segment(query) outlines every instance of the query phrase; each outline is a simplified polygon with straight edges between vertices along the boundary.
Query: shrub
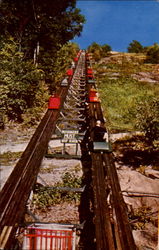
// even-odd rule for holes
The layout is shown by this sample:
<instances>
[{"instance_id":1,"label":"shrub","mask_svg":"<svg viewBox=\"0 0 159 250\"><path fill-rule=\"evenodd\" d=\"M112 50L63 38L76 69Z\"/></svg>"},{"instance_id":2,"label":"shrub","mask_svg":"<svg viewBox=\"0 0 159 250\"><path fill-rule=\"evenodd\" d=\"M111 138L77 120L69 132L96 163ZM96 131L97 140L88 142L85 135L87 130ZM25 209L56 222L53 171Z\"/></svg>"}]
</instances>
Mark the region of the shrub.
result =
<instances>
[{"instance_id":1,"label":"shrub","mask_svg":"<svg viewBox=\"0 0 159 250\"><path fill-rule=\"evenodd\" d=\"M147 138L149 143L152 144L153 144L154 140L158 140L159 138L159 100L156 98L151 98L140 102L137 107L136 120L136 127L145 133L146 138Z\"/></svg>"},{"instance_id":2,"label":"shrub","mask_svg":"<svg viewBox=\"0 0 159 250\"><path fill-rule=\"evenodd\" d=\"M147 57L146 62L153 63L159 63L159 44L155 43L157 44L155 44L147 49Z\"/></svg>"},{"instance_id":3,"label":"shrub","mask_svg":"<svg viewBox=\"0 0 159 250\"><path fill-rule=\"evenodd\" d=\"M0 110L3 110L4 112L10 120L16 120L20 122L22 121L22 114L29 108L35 106L38 94L40 90L39 85L40 79L42 78L43 72L34 66L31 61L24 61L24 54L18 51L18 45L11 39L4 44L2 49L0 53L0 85L1 89L0 98Z\"/></svg>"},{"instance_id":4,"label":"shrub","mask_svg":"<svg viewBox=\"0 0 159 250\"><path fill-rule=\"evenodd\" d=\"M80 194L78 193L65 191L61 191L55 188L56 189L49 189L46 187L41 187L37 189L34 195L33 201L34 205L38 208L43 208L48 207L55 204L59 204L62 202L68 201L70 202L74 200L79 200L80 196ZM77 188L81 187L81 179L80 177L76 177L75 174L67 172L62 176L62 182L60 182L56 183L55 187L64 187Z\"/></svg>"},{"instance_id":5,"label":"shrub","mask_svg":"<svg viewBox=\"0 0 159 250\"><path fill-rule=\"evenodd\" d=\"M106 44L102 45L100 45L95 42L94 42L88 47L88 51L90 54L91 52L95 61L98 61L103 57L108 55L108 51L109 52L111 51L111 47L110 46Z\"/></svg>"},{"instance_id":6,"label":"shrub","mask_svg":"<svg viewBox=\"0 0 159 250\"><path fill-rule=\"evenodd\" d=\"M139 53L143 52L144 48L143 47L138 41L134 40L129 44L129 45L128 49L127 49L129 53Z\"/></svg>"},{"instance_id":7,"label":"shrub","mask_svg":"<svg viewBox=\"0 0 159 250\"><path fill-rule=\"evenodd\" d=\"M152 214L151 212L151 208L149 207L144 206L137 208L133 210L130 214L129 212L129 219L132 220L133 224L133 226L132 226L134 230L140 230L145 228L145 224L152 221L151 214Z\"/></svg>"}]
</instances>

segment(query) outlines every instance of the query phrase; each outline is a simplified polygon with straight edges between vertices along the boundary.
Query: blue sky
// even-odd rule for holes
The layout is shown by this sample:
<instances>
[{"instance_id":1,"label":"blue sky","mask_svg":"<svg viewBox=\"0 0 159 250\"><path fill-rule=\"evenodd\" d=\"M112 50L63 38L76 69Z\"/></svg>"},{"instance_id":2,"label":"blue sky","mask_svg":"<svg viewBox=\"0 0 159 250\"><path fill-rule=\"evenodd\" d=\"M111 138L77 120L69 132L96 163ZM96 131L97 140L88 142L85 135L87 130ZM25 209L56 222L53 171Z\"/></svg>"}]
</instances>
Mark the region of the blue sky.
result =
<instances>
[{"instance_id":1,"label":"blue sky","mask_svg":"<svg viewBox=\"0 0 159 250\"><path fill-rule=\"evenodd\" d=\"M101 45L106 44L111 46L112 50L117 51L127 51L127 48L132 41L135 40L139 41L143 46L149 46L155 43L159 43L159 0L135 0L137 1L129 0L77 0L77 8L81 8L81 14L85 15L86 21L84 25L83 31L80 37L76 37L73 41L79 44L81 49L86 49L92 42L96 42Z\"/></svg>"}]
</instances>

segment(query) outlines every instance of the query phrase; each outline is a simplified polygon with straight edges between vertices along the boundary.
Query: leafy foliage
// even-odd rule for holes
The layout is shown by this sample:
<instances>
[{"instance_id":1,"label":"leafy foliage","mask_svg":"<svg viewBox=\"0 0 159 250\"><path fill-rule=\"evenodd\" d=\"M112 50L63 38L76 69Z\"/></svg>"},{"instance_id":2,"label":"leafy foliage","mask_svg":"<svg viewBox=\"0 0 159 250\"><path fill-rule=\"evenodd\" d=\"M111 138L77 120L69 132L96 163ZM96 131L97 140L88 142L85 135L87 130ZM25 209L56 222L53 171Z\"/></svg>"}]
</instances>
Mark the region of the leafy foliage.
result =
<instances>
[{"instance_id":1,"label":"leafy foliage","mask_svg":"<svg viewBox=\"0 0 159 250\"><path fill-rule=\"evenodd\" d=\"M75 37L74 36L79 36L82 30L83 24L85 20L83 16L80 14L80 10L76 8L76 0L48 0L44 1L38 0L23 0L25 1L16 0L11 3L9 0L1 0L0 21L1 32L0 37L0 46L1 50L0 55L0 88L1 100L0 111L3 109L8 118L12 120L16 120L20 122L24 120L32 125L38 117L38 113L45 102L46 93L51 92L54 87L57 85L65 71L78 48L77 46L67 42ZM29 119L28 113L33 114L34 119Z\"/></svg>"},{"instance_id":2,"label":"leafy foliage","mask_svg":"<svg viewBox=\"0 0 159 250\"><path fill-rule=\"evenodd\" d=\"M105 44L100 47L102 47L102 51L101 56L103 57L108 55L108 51L109 52L112 50L110 45L106 44Z\"/></svg>"},{"instance_id":3,"label":"leafy foliage","mask_svg":"<svg viewBox=\"0 0 159 250\"><path fill-rule=\"evenodd\" d=\"M9 0L2 0L1 5L0 19L1 33L1 37L12 36L19 45L19 50L24 52L27 58L33 58L34 51L37 47L37 43L39 43L41 48L45 51L49 51L53 47L57 51L63 45L68 41L72 39L77 35L79 36L82 30L83 24L85 20L83 16L80 14L80 10L75 7L77 1L73 0L48 0L44 1L38 0L24 0L26 1L15 0L11 4Z\"/></svg>"},{"instance_id":4,"label":"leafy foliage","mask_svg":"<svg viewBox=\"0 0 159 250\"><path fill-rule=\"evenodd\" d=\"M154 45L147 48L147 57L146 62L151 63L157 63L158 65L159 61L159 44L155 43Z\"/></svg>"},{"instance_id":5,"label":"leafy foliage","mask_svg":"<svg viewBox=\"0 0 159 250\"><path fill-rule=\"evenodd\" d=\"M141 43L135 40L133 40L129 45L127 49L129 53L139 53L143 52L144 49L143 46L140 44Z\"/></svg>"},{"instance_id":6,"label":"leafy foliage","mask_svg":"<svg viewBox=\"0 0 159 250\"><path fill-rule=\"evenodd\" d=\"M41 65L38 66L45 72L45 80L49 89L50 94L54 88L58 86L59 86L59 81L60 83L62 77L65 73L67 68L70 67L72 59L73 58L74 58L77 53L77 52L79 49L78 45L74 43L69 42L62 46L61 49L55 52L54 50L50 50L50 52L48 53L44 53L42 58L41 61Z\"/></svg>"},{"instance_id":7,"label":"leafy foliage","mask_svg":"<svg viewBox=\"0 0 159 250\"><path fill-rule=\"evenodd\" d=\"M139 128L139 118L136 119L136 115L138 111L140 104L146 100L149 100L148 105L150 105L149 109L150 111L152 106L150 102L153 98L157 98L159 92L159 88L158 84L150 84L147 82L140 82L134 79L134 76L138 76L138 72L145 72L145 73L154 71L154 66L151 64L145 64L145 56L137 54L133 55L124 53L119 53L116 55L112 55L107 58L102 60L98 63L94 64L95 73L98 81L98 85L105 116L107 120L107 124L112 132L115 131L127 131L135 130L137 127L143 131L143 128ZM155 120L155 129L153 128L154 133L157 133L157 123ZM143 105L143 109L145 106L145 111L141 112L142 116L146 111L146 106ZM144 121L144 116L140 120L142 125ZM158 119L155 114L153 119ZM146 132L146 136L148 135Z\"/></svg>"},{"instance_id":8,"label":"leafy foliage","mask_svg":"<svg viewBox=\"0 0 159 250\"><path fill-rule=\"evenodd\" d=\"M52 53L52 58L50 54L44 53L43 61L45 59L44 66L40 65L37 67L33 64L31 60L25 60L24 53L18 51L18 46L12 38L8 39L10 40L6 40L2 47L0 54L0 102L1 100L0 108L7 116L11 120L16 120L19 122L23 121L24 117L27 124L34 125L39 116L40 109L45 103L48 98L47 92L49 87L50 93L54 87L58 85L62 77L71 63L72 58L75 56L79 48L76 44L70 43L64 45L57 53L57 58L53 57L54 51ZM22 115L27 112L35 118L27 118L27 115ZM45 79L45 82L42 80Z\"/></svg>"},{"instance_id":9,"label":"leafy foliage","mask_svg":"<svg viewBox=\"0 0 159 250\"><path fill-rule=\"evenodd\" d=\"M76 175L72 173L72 174L68 172L67 172L63 175L62 179L63 183L62 182L62 186L66 186L72 188L79 188L81 185L81 178L74 176Z\"/></svg>"},{"instance_id":10,"label":"leafy foliage","mask_svg":"<svg viewBox=\"0 0 159 250\"><path fill-rule=\"evenodd\" d=\"M146 206L141 206L143 207L140 207L136 209L130 213L129 214L129 218L134 222L133 225L133 229L136 230L140 230L145 228L145 224L152 221L151 214L151 208Z\"/></svg>"},{"instance_id":11,"label":"leafy foliage","mask_svg":"<svg viewBox=\"0 0 159 250\"><path fill-rule=\"evenodd\" d=\"M95 42L93 42L88 48L88 52L93 54L93 57L95 61L99 61L101 58L102 57L106 56L109 54L107 53L111 51L111 47L110 46L106 44L102 45L100 45Z\"/></svg>"},{"instance_id":12,"label":"leafy foliage","mask_svg":"<svg viewBox=\"0 0 159 250\"><path fill-rule=\"evenodd\" d=\"M135 129L136 116L137 108L138 103L144 101L147 95L147 98L151 98L156 95L156 93L158 90L158 86L151 86L145 83L141 83L127 76L127 77L122 76L117 79L110 79L105 76L100 79L99 84L99 90L102 102L102 105L104 109L104 114L107 119L109 128L113 131L113 130L122 131L126 130L130 130L130 131Z\"/></svg>"},{"instance_id":13,"label":"leafy foliage","mask_svg":"<svg viewBox=\"0 0 159 250\"><path fill-rule=\"evenodd\" d=\"M39 85L40 80L43 76L43 72L35 67L30 61L24 61L24 55L22 52L18 52L17 48L17 44L12 40L14 39L9 39L5 44L2 49L0 53L0 109L4 110L9 119L13 119L18 121L22 121L22 115L27 108L30 108L36 104L38 92L40 92Z\"/></svg>"},{"instance_id":14,"label":"leafy foliage","mask_svg":"<svg viewBox=\"0 0 159 250\"><path fill-rule=\"evenodd\" d=\"M136 127L142 131L145 132L146 137L148 140L150 144L152 144L154 140L159 140L159 100L153 97L152 98L148 97L150 98L146 100L146 99L139 103L138 107L137 105L137 109L136 118L137 118Z\"/></svg>"},{"instance_id":15,"label":"leafy foliage","mask_svg":"<svg viewBox=\"0 0 159 250\"><path fill-rule=\"evenodd\" d=\"M147 174L146 169L151 165L152 169L154 169L159 170L158 162L159 148L150 147L148 143L146 138L143 133L131 134L130 133L125 136L117 140L113 143L113 148L116 152L116 159L118 163L123 165L130 166L131 166L132 169L136 170L142 174L147 176Z\"/></svg>"},{"instance_id":16,"label":"leafy foliage","mask_svg":"<svg viewBox=\"0 0 159 250\"><path fill-rule=\"evenodd\" d=\"M33 202L36 207L39 208L44 208L52 205L61 203L62 202L68 201L70 202L74 200L79 200L80 196L79 194L71 192L65 191L61 191L57 189L50 189L43 187L41 187L38 191L37 189L35 195L34 193L34 198ZM75 176L75 174L72 174L68 172L66 172L62 177L62 182L57 183L56 186L57 187L62 187L79 188L81 185L81 178Z\"/></svg>"},{"instance_id":17,"label":"leafy foliage","mask_svg":"<svg viewBox=\"0 0 159 250\"><path fill-rule=\"evenodd\" d=\"M15 161L19 158L21 157L22 153L23 152L15 152L7 151L9 152L5 152L1 154L0 155L1 164L6 165L4 166L10 165L11 162Z\"/></svg>"}]
</instances>

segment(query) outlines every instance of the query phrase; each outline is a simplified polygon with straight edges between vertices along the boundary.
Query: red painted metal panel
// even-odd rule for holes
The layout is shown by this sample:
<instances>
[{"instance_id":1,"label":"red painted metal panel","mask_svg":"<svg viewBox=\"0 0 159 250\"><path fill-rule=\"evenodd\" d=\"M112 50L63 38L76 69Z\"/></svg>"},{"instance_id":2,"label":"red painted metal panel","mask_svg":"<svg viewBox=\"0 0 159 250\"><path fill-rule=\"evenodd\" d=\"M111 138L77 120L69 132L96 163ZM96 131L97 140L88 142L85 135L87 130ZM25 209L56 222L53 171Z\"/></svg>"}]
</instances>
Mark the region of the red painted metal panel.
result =
<instances>
[{"instance_id":1,"label":"red painted metal panel","mask_svg":"<svg viewBox=\"0 0 159 250\"><path fill-rule=\"evenodd\" d=\"M78 61L78 57L75 57L74 60L76 63Z\"/></svg>"},{"instance_id":2,"label":"red painted metal panel","mask_svg":"<svg viewBox=\"0 0 159 250\"><path fill-rule=\"evenodd\" d=\"M73 242L73 231L71 230L59 230L32 228L28 228L24 236L27 240L27 246L29 246L28 250L63 250L67 249L68 250L72 250Z\"/></svg>"},{"instance_id":3,"label":"red painted metal panel","mask_svg":"<svg viewBox=\"0 0 159 250\"><path fill-rule=\"evenodd\" d=\"M67 75L70 76L74 75L73 74L73 69L68 69L67 71Z\"/></svg>"},{"instance_id":4,"label":"red painted metal panel","mask_svg":"<svg viewBox=\"0 0 159 250\"><path fill-rule=\"evenodd\" d=\"M91 74L88 75L87 73L87 78L89 79L93 79L93 75Z\"/></svg>"},{"instance_id":5,"label":"red painted metal panel","mask_svg":"<svg viewBox=\"0 0 159 250\"><path fill-rule=\"evenodd\" d=\"M48 109L59 109L60 105L60 97L51 96L49 99L49 102Z\"/></svg>"},{"instance_id":6,"label":"red painted metal panel","mask_svg":"<svg viewBox=\"0 0 159 250\"><path fill-rule=\"evenodd\" d=\"M94 97L89 97L89 101L92 102L100 102L99 98L96 96Z\"/></svg>"},{"instance_id":7,"label":"red painted metal panel","mask_svg":"<svg viewBox=\"0 0 159 250\"><path fill-rule=\"evenodd\" d=\"M90 67L88 70L87 68L87 73L88 75L92 75L93 73L93 71Z\"/></svg>"},{"instance_id":8,"label":"red painted metal panel","mask_svg":"<svg viewBox=\"0 0 159 250\"><path fill-rule=\"evenodd\" d=\"M97 95L97 90L92 88L91 90L90 88L89 96L92 97L96 97Z\"/></svg>"}]
</instances>

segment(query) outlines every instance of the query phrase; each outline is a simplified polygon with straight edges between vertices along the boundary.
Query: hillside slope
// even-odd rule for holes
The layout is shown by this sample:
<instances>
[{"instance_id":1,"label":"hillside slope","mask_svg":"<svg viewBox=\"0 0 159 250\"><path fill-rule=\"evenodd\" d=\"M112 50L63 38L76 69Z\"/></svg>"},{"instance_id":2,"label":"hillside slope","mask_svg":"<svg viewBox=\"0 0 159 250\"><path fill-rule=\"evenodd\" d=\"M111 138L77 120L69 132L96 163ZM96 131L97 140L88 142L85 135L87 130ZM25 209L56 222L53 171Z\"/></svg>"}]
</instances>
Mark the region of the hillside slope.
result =
<instances>
[{"instance_id":1,"label":"hillside slope","mask_svg":"<svg viewBox=\"0 0 159 250\"><path fill-rule=\"evenodd\" d=\"M102 105L106 119L106 126L108 126L112 143L115 161L122 192L126 203L128 207L128 212L130 220L132 224L134 238L138 249L156 249L157 245L157 232L158 222L157 217L158 213L159 201L159 141L154 139L152 145L145 135L144 131L140 131L138 113L142 106L143 124L147 115L156 119L159 125L159 113L153 113L152 100L159 100L159 65L155 64L148 64L144 63L146 57L142 54L137 54L112 52L106 57L101 59L97 62L93 62L93 66Z\"/></svg>"},{"instance_id":2,"label":"hillside slope","mask_svg":"<svg viewBox=\"0 0 159 250\"><path fill-rule=\"evenodd\" d=\"M136 114L139 107L142 102L152 100L159 97L159 64L147 64L144 62L146 57L142 54L126 53L111 52L107 57L101 59L97 62L93 64L95 72L95 76L97 80L97 84L99 91L105 116L107 120L109 128L113 131L132 131L136 130Z\"/></svg>"}]
</instances>

